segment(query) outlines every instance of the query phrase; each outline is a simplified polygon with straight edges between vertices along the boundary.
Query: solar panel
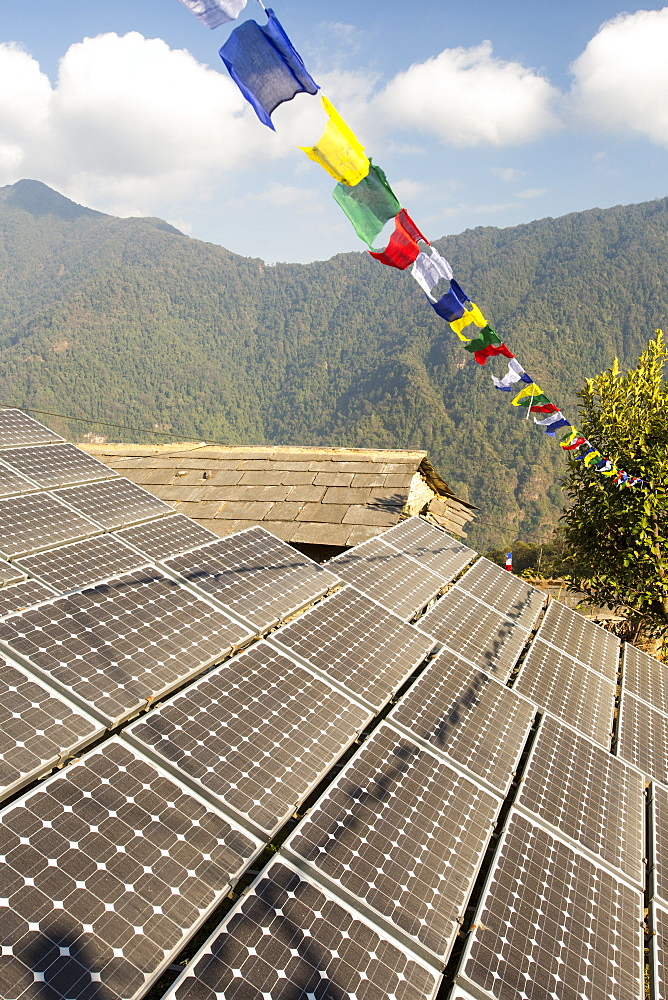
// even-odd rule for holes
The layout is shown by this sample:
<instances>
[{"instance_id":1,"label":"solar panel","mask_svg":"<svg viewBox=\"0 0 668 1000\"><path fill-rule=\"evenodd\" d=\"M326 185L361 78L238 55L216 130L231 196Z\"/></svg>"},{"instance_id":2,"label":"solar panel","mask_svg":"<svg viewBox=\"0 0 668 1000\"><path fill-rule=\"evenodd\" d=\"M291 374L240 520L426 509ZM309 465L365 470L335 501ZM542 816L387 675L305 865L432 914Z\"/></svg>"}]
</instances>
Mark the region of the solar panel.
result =
<instances>
[{"instance_id":1,"label":"solar panel","mask_svg":"<svg viewBox=\"0 0 668 1000\"><path fill-rule=\"evenodd\" d=\"M618 755L636 765L645 775L668 784L668 716L627 692L622 692L619 725Z\"/></svg>"},{"instance_id":2,"label":"solar panel","mask_svg":"<svg viewBox=\"0 0 668 1000\"><path fill-rule=\"evenodd\" d=\"M644 781L641 775L621 760L568 729L547 715L543 720L524 775L518 804L621 871L639 886L644 887Z\"/></svg>"},{"instance_id":3,"label":"solar panel","mask_svg":"<svg viewBox=\"0 0 668 1000\"><path fill-rule=\"evenodd\" d=\"M650 909L653 934L651 938L653 958L652 966L653 994L654 1000L667 1000L668 996L668 911L654 904Z\"/></svg>"},{"instance_id":4,"label":"solar panel","mask_svg":"<svg viewBox=\"0 0 668 1000\"><path fill-rule=\"evenodd\" d=\"M31 491L37 489L37 486L24 477L15 472L5 464L0 462L0 496L8 496Z\"/></svg>"},{"instance_id":5,"label":"solar panel","mask_svg":"<svg viewBox=\"0 0 668 1000\"><path fill-rule=\"evenodd\" d=\"M0 409L0 447L9 447L58 441L64 440L49 428L39 422L22 411L15 409Z\"/></svg>"},{"instance_id":6,"label":"solar panel","mask_svg":"<svg viewBox=\"0 0 668 1000\"><path fill-rule=\"evenodd\" d=\"M94 523L70 509L49 494L40 493L0 500L0 553L8 558L51 547L63 542L98 534L100 530Z\"/></svg>"},{"instance_id":7,"label":"solar panel","mask_svg":"<svg viewBox=\"0 0 668 1000\"><path fill-rule=\"evenodd\" d=\"M19 580L25 579L25 574L16 565L0 560L0 587L2 587L9 583L15 582Z\"/></svg>"},{"instance_id":8,"label":"solar panel","mask_svg":"<svg viewBox=\"0 0 668 1000\"><path fill-rule=\"evenodd\" d=\"M624 646L623 671L623 685L626 690L644 700L668 715L668 667L646 653L626 642Z\"/></svg>"},{"instance_id":9,"label":"solar panel","mask_svg":"<svg viewBox=\"0 0 668 1000\"><path fill-rule=\"evenodd\" d=\"M16 448L0 451L0 459L17 472L28 477L41 488L49 489L73 483L112 478L118 476L116 472L71 444L64 443L21 448Z\"/></svg>"},{"instance_id":10,"label":"solar panel","mask_svg":"<svg viewBox=\"0 0 668 1000\"><path fill-rule=\"evenodd\" d=\"M643 894L578 852L519 814L512 814L502 840L464 957L461 976L464 985L471 983L478 994L499 998L586 998L590 1000L639 1000L643 995Z\"/></svg>"},{"instance_id":11,"label":"solar panel","mask_svg":"<svg viewBox=\"0 0 668 1000\"><path fill-rule=\"evenodd\" d=\"M304 658L319 671L375 708L380 709L390 696L423 660L434 646L433 640L350 587L346 587L327 598L298 618L271 635L271 641Z\"/></svg>"},{"instance_id":12,"label":"solar panel","mask_svg":"<svg viewBox=\"0 0 668 1000\"><path fill-rule=\"evenodd\" d=\"M165 561L165 565L203 592L212 597L262 631L322 595L339 581L332 574L262 528L254 527L215 541L192 552Z\"/></svg>"},{"instance_id":13,"label":"solar panel","mask_svg":"<svg viewBox=\"0 0 668 1000\"><path fill-rule=\"evenodd\" d=\"M107 530L124 526L158 516L168 514L172 511L171 507L129 480L120 478L110 481L105 481L59 490L58 497Z\"/></svg>"},{"instance_id":14,"label":"solar panel","mask_svg":"<svg viewBox=\"0 0 668 1000\"><path fill-rule=\"evenodd\" d=\"M521 668L514 688L538 705L606 748L610 747L615 696L615 685L596 672L589 670L564 653L536 638Z\"/></svg>"},{"instance_id":15,"label":"solar panel","mask_svg":"<svg viewBox=\"0 0 668 1000\"><path fill-rule=\"evenodd\" d=\"M476 599L470 594L455 586L436 602L419 623L419 627L460 655L502 681L507 679L530 636L529 632Z\"/></svg>"},{"instance_id":16,"label":"solar panel","mask_svg":"<svg viewBox=\"0 0 668 1000\"><path fill-rule=\"evenodd\" d=\"M326 566L343 579L403 619L409 620L438 593L444 584L440 577L411 558L397 551L379 538L373 538L358 545L329 561Z\"/></svg>"},{"instance_id":17,"label":"solar panel","mask_svg":"<svg viewBox=\"0 0 668 1000\"><path fill-rule=\"evenodd\" d=\"M176 555L213 541L217 536L212 532L185 515L177 513L121 530L116 532L117 536L142 552L152 560L162 560L167 557Z\"/></svg>"},{"instance_id":18,"label":"solar panel","mask_svg":"<svg viewBox=\"0 0 668 1000\"><path fill-rule=\"evenodd\" d=\"M653 860L653 894L668 902L668 789L654 783L652 790L652 807L653 849L651 853Z\"/></svg>"},{"instance_id":19,"label":"solar panel","mask_svg":"<svg viewBox=\"0 0 668 1000\"><path fill-rule=\"evenodd\" d=\"M276 859L235 907L223 923L189 963L183 974L166 994L163 1000L240 1000L245 997L266 1000L389 1000L433 1000L441 976L307 876L284 862Z\"/></svg>"},{"instance_id":20,"label":"solar panel","mask_svg":"<svg viewBox=\"0 0 668 1000\"><path fill-rule=\"evenodd\" d=\"M303 667L261 642L207 674L184 693L155 709L125 731L128 738L152 755L158 754L168 767L176 768L183 781L192 782L238 814L240 821L270 835L280 827L369 721L372 715Z\"/></svg>"},{"instance_id":21,"label":"solar panel","mask_svg":"<svg viewBox=\"0 0 668 1000\"><path fill-rule=\"evenodd\" d=\"M48 550L17 560L18 565L54 589L59 594L95 583L140 567L146 562L146 558L134 551L113 535L105 534Z\"/></svg>"},{"instance_id":22,"label":"solar panel","mask_svg":"<svg viewBox=\"0 0 668 1000\"><path fill-rule=\"evenodd\" d=\"M0 657L0 799L4 799L29 781L43 774L77 749L104 732L103 727L50 690L21 668Z\"/></svg>"},{"instance_id":23,"label":"solar panel","mask_svg":"<svg viewBox=\"0 0 668 1000\"><path fill-rule=\"evenodd\" d=\"M284 845L285 852L311 867L335 889L371 908L375 919L419 950L427 949L436 965L442 965L451 949L502 801L444 762L384 724L373 734Z\"/></svg>"},{"instance_id":24,"label":"solar panel","mask_svg":"<svg viewBox=\"0 0 668 1000\"><path fill-rule=\"evenodd\" d=\"M250 637L247 630L154 569L146 568L16 615L0 623L0 638L15 655L26 658L52 682L80 700L110 727L137 713L149 700L162 695L230 652L233 646Z\"/></svg>"},{"instance_id":25,"label":"solar panel","mask_svg":"<svg viewBox=\"0 0 668 1000\"><path fill-rule=\"evenodd\" d=\"M0 813L0 853L4 858L0 904L0 929L3 945L3 998L42 997L52 1000L138 1000L224 896L261 846L210 806L115 738L24 796Z\"/></svg>"},{"instance_id":26,"label":"solar panel","mask_svg":"<svg viewBox=\"0 0 668 1000\"><path fill-rule=\"evenodd\" d=\"M50 599L54 597L54 591L39 581L27 579L0 589L0 618Z\"/></svg>"},{"instance_id":27,"label":"solar panel","mask_svg":"<svg viewBox=\"0 0 668 1000\"><path fill-rule=\"evenodd\" d=\"M415 559L438 575L444 584L449 582L469 563L475 558L476 552L454 539L442 530L419 517L411 517L384 531L382 535L382 541L391 545L399 551Z\"/></svg>"},{"instance_id":28,"label":"solar panel","mask_svg":"<svg viewBox=\"0 0 668 1000\"><path fill-rule=\"evenodd\" d=\"M545 603L545 596L541 591L519 579L487 559L481 558L457 581L457 586L463 590L470 593L514 622L528 629L532 629Z\"/></svg>"},{"instance_id":29,"label":"solar panel","mask_svg":"<svg viewBox=\"0 0 668 1000\"><path fill-rule=\"evenodd\" d=\"M539 631L538 637L570 655L582 663L612 680L617 679L620 642L616 637L579 614L556 601L551 601Z\"/></svg>"},{"instance_id":30,"label":"solar panel","mask_svg":"<svg viewBox=\"0 0 668 1000\"><path fill-rule=\"evenodd\" d=\"M396 706L388 718L393 724L402 726L409 732L504 794L509 788L535 714L535 708L511 690L492 680L485 673L462 660L448 650L443 650Z\"/></svg>"}]
</instances>

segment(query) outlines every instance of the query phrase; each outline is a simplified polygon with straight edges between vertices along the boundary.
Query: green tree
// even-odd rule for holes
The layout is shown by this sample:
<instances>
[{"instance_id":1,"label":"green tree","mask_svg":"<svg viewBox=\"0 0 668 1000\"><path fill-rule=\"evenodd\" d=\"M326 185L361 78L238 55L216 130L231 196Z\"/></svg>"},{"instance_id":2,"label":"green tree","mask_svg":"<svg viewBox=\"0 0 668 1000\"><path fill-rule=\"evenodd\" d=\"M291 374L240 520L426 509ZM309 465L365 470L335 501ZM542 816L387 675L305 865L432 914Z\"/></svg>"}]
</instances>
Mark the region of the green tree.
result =
<instances>
[{"instance_id":1,"label":"green tree","mask_svg":"<svg viewBox=\"0 0 668 1000\"><path fill-rule=\"evenodd\" d=\"M573 589L582 590L596 602L630 610L638 626L638 636L651 651L659 654L668 634L668 388L663 371L668 355L660 329L639 358L637 368L622 376L617 358L608 370L588 381L579 395L582 400L580 429L602 454L633 476L641 477L643 484L632 488L617 487L611 479L573 459L565 485L572 504L562 515L571 561L569 577Z\"/></svg>"}]
</instances>

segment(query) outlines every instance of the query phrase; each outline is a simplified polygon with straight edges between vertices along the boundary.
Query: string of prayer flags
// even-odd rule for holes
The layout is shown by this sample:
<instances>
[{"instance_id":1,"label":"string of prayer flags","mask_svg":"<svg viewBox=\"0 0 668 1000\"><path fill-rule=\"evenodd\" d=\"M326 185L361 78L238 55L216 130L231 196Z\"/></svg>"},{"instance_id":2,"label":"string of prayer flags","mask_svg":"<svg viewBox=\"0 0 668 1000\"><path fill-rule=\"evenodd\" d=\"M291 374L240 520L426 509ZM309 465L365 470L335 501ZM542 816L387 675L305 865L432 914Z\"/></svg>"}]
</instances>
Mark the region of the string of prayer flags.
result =
<instances>
[{"instance_id":1,"label":"string of prayer flags","mask_svg":"<svg viewBox=\"0 0 668 1000\"><path fill-rule=\"evenodd\" d=\"M491 377L496 388L502 391L510 392L512 385L520 381L529 384L533 381L514 357L508 364L508 373L501 379L495 376Z\"/></svg>"},{"instance_id":2,"label":"string of prayer flags","mask_svg":"<svg viewBox=\"0 0 668 1000\"><path fill-rule=\"evenodd\" d=\"M386 223L400 212L401 206L389 185L382 169L371 162L367 176L353 187L340 183L334 188L333 197L348 217L359 237L370 247Z\"/></svg>"},{"instance_id":3,"label":"string of prayer flags","mask_svg":"<svg viewBox=\"0 0 668 1000\"><path fill-rule=\"evenodd\" d=\"M489 357L502 355L508 358L515 357L501 340L492 328L488 325L481 330L479 337L464 344L464 349L473 354L477 363L484 366Z\"/></svg>"},{"instance_id":4,"label":"string of prayer flags","mask_svg":"<svg viewBox=\"0 0 668 1000\"><path fill-rule=\"evenodd\" d=\"M322 106L329 117L324 133L316 145L308 147L299 147L312 160L320 164L327 173L340 183L353 187L366 177L369 171L370 163L360 142L326 97L321 95Z\"/></svg>"},{"instance_id":5,"label":"string of prayer flags","mask_svg":"<svg viewBox=\"0 0 668 1000\"><path fill-rule=\"evenodd\" d=\"M231 76L262 122L273 130L271 115L280 104L290 100L300 93L316 94L319 88L306 69L303 62L271 9L267 7L268 24L262 27L252 20L246 21L233 31L219 53Z\"/></svg>"},{"instance_id":6,"label":"string of prayer flags","mask_svg":"<svg viewBox=\"0 0 668 1000\"><path fill-rule=\"evenodd\" d=\"M442 279L450 281L453 277L453 271L448 261L439 254L434 247L430 247L431 253L421 251L415 261L411 270L411 274L423 290L432 304L435 300L431 294L432 290L438 283Z\"/></svg>"},{"instance_id":7,"label":"string of prayer flags","mask_svg":"<svg viewBox=\"0 0 668 1000\"><path fill-rule=\"evenodd\" d=\"M389 266L404 270L415 261L420 252L417 240L427 241L405 210L401 209L395 218L395 229L385 250L381 251L369 251L372 257Z\"/></svg>"},{"instance_id":8,"label":"string of prayer flags","mask_svg":"<svg viewBox=\"0 0 668 1000\"><path fill-rule=\"evenodd\" d=\"M180 0L184 5L208 27L212 29L237 18L246 5L247 0Z\"/></svg>"}]
</instances>

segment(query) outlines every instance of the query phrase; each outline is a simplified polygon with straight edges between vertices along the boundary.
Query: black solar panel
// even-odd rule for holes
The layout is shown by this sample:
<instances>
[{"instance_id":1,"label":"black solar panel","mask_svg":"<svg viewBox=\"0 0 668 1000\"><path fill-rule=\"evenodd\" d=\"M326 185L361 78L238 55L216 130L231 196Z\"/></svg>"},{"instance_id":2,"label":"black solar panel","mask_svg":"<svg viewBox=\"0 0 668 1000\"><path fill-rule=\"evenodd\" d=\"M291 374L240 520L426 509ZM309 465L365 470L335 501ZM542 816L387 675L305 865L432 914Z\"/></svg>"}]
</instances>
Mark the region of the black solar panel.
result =
<instances>
[{"instance_id":1,"label":"black solar panel","mask_svg":"<svg viewBox=\"0 0 668 1000\"><path fill-rule=\"evenodd\" d=\"M250 528L213 542L192 552L165 561L165 565L202 591L211 596L259 630L264 630L310 602L321 596L338 582L332 574L262 528Z\"/></svg>"},{"instance_id":2,"label":"black solar panel","mask_svg":"<svg viewBox=\"0 0 668 1000\"><path fill-rule=\"evenodd\" d=\"M269 836L282 824L368 722L372 715L299 665L262 642L214 670L184 692L141 719L126 731L129 737L179 770L184 780L195 782Z\"/></svg>"},{"instance_id":3,"label":"black solar panel","mask_svg":"<svg viewBox=\"0 0 668 1000\"><path fill-rule=\"evenodd\" d=\"M459 655L502 681L507 679L530 636L528 631L476 599L470 594L455 586L436 602L419 623L420 629L433 636Z\"/></svg>"},{"instance_id":4,"label":"black solar panel","mask_svg":"<svg viewBox=\"0 0 668 1000\"><path fill-rule=\"evenodd\" d=\"M653 957L652 966L652 975L654 990L652 995L655 1000L668 1000L668 911L654 904L651 908L651 925L653 930L652 943L652 953Z\"/></svg>"},{"instance_id":5,"label":"black solar panel","mask_svg":"<svg viewBox=\"0 0 668 1000\"><path fill-rule=\"evenodd\" d=\"M512 815L475 922L475 929L464 959L463 977L494 998L586 998L590 1000L639 1000L643 995L643 895L521 815Z\"/></svg>"},{"instance_id":6,"label":"black solar panel","mask_svg":"<svg viewBox=\"0 0 668 1000\"><path fill-rule=\"evenodd\" d=\"M444 649L390 714L389 719L464 767L496 789L507 793L536 711L534 707L509 689L492 680L482 671L459 659L455 654Z\"/></svg>"},{"instance_id":7,"label":"black solar panel","mask_svg":"<svg viewBox=\"0 0 668 1000\"><path fill-rule=\"evenodd\" d=\"M40 487L48 489L73 483L112 478L118 476L116 472L71 444L64 443L26 448L16 448L0 452L0 459L20 474L27 476Z\"/></svg>"},{"instance_id":8,"label":"black solar panel","mask_svg":"<svg viewBox=\"0 0 668 1000\"><path fill-rule=\"evenodd\" d=\"M623 692L621 702L619 726L618 752L621 757L632 763L647 776L668 784L668 716L627 692Z\"/></svg>"},{"instance_id":9,"label":"black solar panel","mask_svg":"<svg viewBox=\"0 0 668 1000\"><path fill-rule=\"evenodd\" d=\"M32 576L40 579L60 594L102 581L140 567L146 563L146 558L135 552L113 535L105 534L69 544L22 558L16 562Z\"/></svg>"},{"instance_id":10,"label":"black solar panel","mask_svg":"<svg viewBox=\"0 0 668 1000\"><path fill-rule=\"evenodd\" d=\"M11 557L25 554L54 546L63 542L91 536L99 533L100 529L93 522L70 509L49 494L40 493L0 500L0 554Z\"/></svg>"},{"instance_id":11,"label":"black solar panel","mask_svg":"<svg viewBox=\"0 0 668 1000\"><path fill-rule=\"evenodd\" d=\"M348 587L330 596L271 636L272 643L279 643L293 653L308 660L317 669L378 710L390 696L423 660L434 646L433 640L361 594Z\"/></svg>"},{"instance_id":12,"label":"black solar panel","mask_svg":"<svg viewBox=\"0 0 668 1000\"><path fill-rule=\"evenodd\" d=\"M485 558L480 558L458 581L457 586L470 593L514 622L528 629L533 627L545 603L545 594Z\"/></svg>"},{"instance_id":13,"label":"black solar panel","mask_svg":"<svg viewBox=\"0 0 668 1000\"><path fill-rule=\"evenodd\" d=\"M557 601L551 601L538 634L539 638L565 652L592 669L598 671L611 680L617 680L620 642L615 636Z\"/></svg>"},{"instance_id":14,"label":"black solar panel","mask_svg":"<svg viewBox=\"0 0 668 1000\"><path fill-rule=\"evenodd\" d=\"M444 583L450 582L475 556L475 552L440 529L419 517L411 517L386 530L382 535L382 541L390 544L399 551L415 559L438 575Z\"/></svg>"},{"instance_id":15,"label":"black solar panel","mask_svg":"<svg viewBox=\"0 0 668 1000\"><path fill-rule=\"evenodd\" d=\"M654 783L652 790L653 834L654 839L652 854L654 863L653 880L653 894L659 897L668 903L668 789Z\"/></svg>"},{"instance_id":16,"label":"black solar panel","mask_svg":"<svg viewBox=\"0 0 668 1000\"><path fill-rule=\"evenodd\" d=\"M15 472L3 463L0 463L0 496L7 496L29 492L38 488L37 486L29 480Z\"/></svg>"},{"instance_id":17,"label":"black solar panel","mask_svg":"<svg viewBox=\"0 0 668 1000\"><path fill-rule=\"evenodd\" d=\"M9 583L15 582L19 580L25 579L25 573L21 570L16 565L0 560L0 587L2 587Z\"/></svg>"},{"instance_id":18,"label":"black solar panel","mask_svg":"<svg viewBox=\"0 0 668 1000\"><path fill-rule=\"evenodd\" d=\"M623 685L625 689L644 700L668 715L668 666L626 642L624 646L623 675Z\"/></svg>"},{"instance_id":19,"label":"black solar panel","mask_svg":"<svg viewBox=\"0 0 668 1000\"><path fill-rule=\"evenodd\" d=\"M307 863L331 882L371 908L391 932L406 935L413 945L428 949L436 959L445 960L452 945L502 801L385 724L365 744L285 844L285 852Z\"/></svg>"},{"instance_id":20,"label":"black solar panel","mask_svg":"<svg viewBox=\"0 0 668 1000\"><path fill-rule=\"evenodd\" d=\"M514 688L538 705L606 748L610 747L615 696L615 685L598 673L588 669L567 655L536 638L522 666Z\"/></svg>"},{"instance_id":21,"label":"black solar panel","mask_svg":"<svg viewBox=\"0 0 668 1000\"><path fill-rule=\"evenodd\" d=\"M131 716L150 699L159 696L230 652L231 648L248 637L247 630L157 571L149 568L132 573L67 597L63 597L0 623L0 639L17 655L26 657L54 683L73 693L111 726Z\"/></svg>"},{"instance_id":22,"label":"black solar panel","mask_svg":"<svg viewBox=\"0 0 668 1000\"><path fill-rule=\"evenodd\" d=\"M27 579L0 589L0 618L50 599L54 597L54 591L39 581Z\"/></svg>"},{"instance_id":23,"label":"black solar panel","mask_svg":"<svg viewBox=\"0 0 668 1000\"><path fill-rule=\"evenodd\" d=\"M163 1000L251 1000L387 1000L430 1000L434 997L440 976L317 884L278 859L271 864L252 890L240 900L219 930L205 943Z\"/></svg>"},{"instance_id":24,"label":"black solar panel","mask_svg":"<svg viewBox=\"0 0 668 1000\"><path fill-rule=\"evenodd\" d=\"M102 727L20 668L0 657L0 799L4 799L24 784L48 770L69 754L104 731Z\"/></svg>"},{"instance_id":25,"label":"black solar panel","mask_svg":"<svg viewBox=\"0 0 668 1000\"><path fill-rule=\"evenodd\" d=\"M0 853L3 857L0 898L3 1000L20 997L53 1000L137 1000L227 892L261 846L250 837L116 738L26 795L0 814Z\"/></svg>"},{"instance_id":26,"label":"black solar panel","mask_svg":"<svg viewBox=\"0 0 668 1000\"><path fill-rule=\"evenodd\" d=\"M429 569L385 543L379 538L374 538L360 544L329 561L326 566L343 579L403 619L409 620L434 597L444 585L444 581Z\"/></svg>"},{"instance_id":27,"label":"black solar panel","mask_svg":"<svg viewBox=\"0 0 668 1000\"><path fill-rule=\"evenodd\" d=\"M119 479L93 483L60 490L58 496L82 514L87 516L107 530L121 527L161 515L169 514L172 510L170 506L127 479Z\"/></svg>"},{"instance_id":28,"label":"black solar panel","mask_svg":"<svg viewBox=\"0 0 668 1000\"><path fill-rule=\"evenodd\" d=\"M644 779L639 773L618 758L571 731L547 715L543 720L538 738L533 748L521 787L518 805L527 809L615 867L640 886L644 886Z\"/></svg>"},{"instance_id":29,"label":"black solar panel","mask_svg":"<svg viewBox=\"0 0 668 1000\"><path fill-rule=\"evenodd\" d=\"M172 515L124 529L115 533L122 539L141 551L152 560L162 560L170 556L177 555L215 540L217 536L195 521L183 514L172 514Z\"/></svg>"},{"instance_id":30,"label":"black solar panel","mask_svg":"<svg viewBox=\"0 0 668 1000\"><path fill-rule=\"evenodd\" d=\"M19 410L7 408L8 409L0 409L0 447L4 448L25 445L59 441L63 440L60 436L27 414Z\"/></svg>"}]
</instances>

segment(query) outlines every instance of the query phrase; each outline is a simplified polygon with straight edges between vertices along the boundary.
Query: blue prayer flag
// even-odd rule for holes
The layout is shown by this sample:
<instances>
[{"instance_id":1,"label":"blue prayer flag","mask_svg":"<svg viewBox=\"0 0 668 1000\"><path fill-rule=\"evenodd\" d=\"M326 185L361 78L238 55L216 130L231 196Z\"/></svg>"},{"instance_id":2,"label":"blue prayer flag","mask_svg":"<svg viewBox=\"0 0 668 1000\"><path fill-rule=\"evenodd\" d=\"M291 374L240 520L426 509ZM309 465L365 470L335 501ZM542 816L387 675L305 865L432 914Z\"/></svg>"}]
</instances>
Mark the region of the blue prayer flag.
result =
<instances>
[{"instance_id":1,"label":"blue prayer flag","mask_svg":"<svg viewBox=\"0 0 668 1000\"><path fill-rule=\"evenodd\" d=\"M440 316L448 322L452 322L462 318L465 311L465 303L470 301L468 297L455 280L453 278L450 283L450 289L437 302L431 302L432 306L439 316Z\"/></svg>"}]
</instances>

